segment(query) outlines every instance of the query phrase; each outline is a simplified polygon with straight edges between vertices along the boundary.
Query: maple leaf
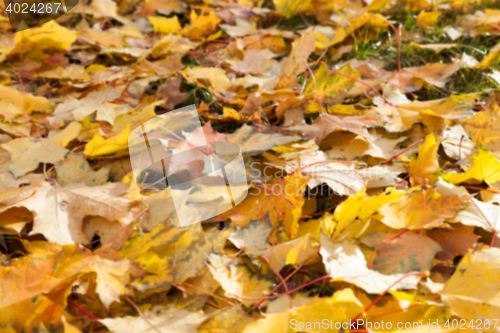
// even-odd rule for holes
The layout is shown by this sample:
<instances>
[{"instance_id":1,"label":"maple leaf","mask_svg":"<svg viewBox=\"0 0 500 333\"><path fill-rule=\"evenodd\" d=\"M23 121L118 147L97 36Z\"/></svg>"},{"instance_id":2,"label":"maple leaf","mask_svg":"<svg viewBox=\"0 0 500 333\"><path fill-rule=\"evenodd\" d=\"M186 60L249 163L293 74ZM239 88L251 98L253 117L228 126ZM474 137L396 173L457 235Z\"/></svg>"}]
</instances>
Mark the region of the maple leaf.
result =
<instances>
[{"instance_id":1,"label":"maple leaf","mask_svg":"<svg viewBox=\"0 0 500 333\"><path fill-rule=\"evenodd\" d=\"M43 52L51 49L68 50L73 43L77 38L77 32L69 30L61 26L54 21L50 21L41 26L33 29L21 31L15 35L15 46L9 53L13 55L27 55L34 58L47 57Z\"/></svg>"},{"instance_id":2,"label":"maple leaf","mask_svg":"<svg viewBox=\"0 0 500 333\"><path fill-rule=\"evenodd\" d=\"M130 124L126 124L116 135L104 138L97 130L91 140L87 144L84 150L84 154L91 157L96 156L104 155L108 157L120 157L128 154L128 142L129 136L132 131Z\"/></svg>"},{"instance_id":3,"label":"maple leaf","mask_svg":"<svg viewBox=\"0 0 500 333\"><path fill-rule=\"evenodd\" d=\"M310 234L302 237L286 242L268 248L264 255L278 272L285 266L288 265L299 266L314 255L316 251L312 244Z\"/></svg>"},{"instance_id":4,"label":"maple leaf","mask_svg":"<svg viewBox=\"0 0 500 333\"><path fill-rule=\"evenodd\" d=\"M451 230L445 229L435 229L427 231L427 236L432 239L440 245L442 249L436 256L436 259L452 261L457 256L462 256L467 254L468 250L474 246L479 238L480 236L473 234L474 228L460 224L454 224Z\"/></svg>"},{"instance_id":5,"label":"maple leaf","mask_svg":"<svg viewBox=\"0 0 500 333\"><path fill-rule=\"evenodd\" d=\"M220 310L213 314L198 327L198 331L205 331L209 332L216 331L222 329L226 329L229 333L232 330L239 330L255 319L248 317L248 315L242 310L241 306L233 306L231 307L227 307Z\"/></svg>"},{"instance_id":6,"label":"maple leaf","mask_svg":"<svg viewBox=\"0 0 500 333\"><path fill-rule=\"evenodd\" d=\"M491 103L487 109L476 114L463 122L464 128L473 141L478 144L482 144L484 148L494 151L497 151L500 143L500 107L495 104L497 103Z\"/></svg>"},{"instance_id":7,"label":"maple leaf","mask_svg":"<svg viewBox=\"0 0 500 333\"><path fill-rule=\"evenodd\" d=\"M205 79L209 80L212 86L216 91L221 92L226 92L232 84L229 80L224 69L220 68L210 67L212 68L202 67L195 67L190 69L187 73L188 76L193 78L200 79Z\"/></svg>"},{"instance_id":8,"label":"maple leaf","mask_svg":"<svg viewBox=\"0 0 500 333\"><path fill-rule=\"evenodd\" d=\"M71 332L76 333L80 331L74 326L66 321L72 318L64 311L64 307L57 304L45 295L41 294L36 296L32 299L25 300L14 305L2 309L0 315L0 325L5 333L13 333L28 329L32 331L48 331L47 327L59 327L66 332ZM23 308L23 312L18 310Z\"/></svg>"},{"instance_id":9,"label":"maple leaf","mask_svg":"<svg viewBox=\"0 0 500 333\"><path fill-rule=\"evenodd\" d=\"M270 245L268 239L273 229L273 227L269 219L269 215L265 215L264 217L249 221L245 226L236 228L231 234L228 239L237 247L243 250L250 255L259 256L263 255L270 249Z\"/></svg>"},{"instance_id":10,"label":"maple leaf","mask_svg":"<svg viewBox=\"0 0 500 333\"><path fill-rule=\"evenodd\" d=\"M316 143L319 144L332 133L336 131L348 131L361 136L372 141L373 138L367 130L366 124L364 124L365 118L353 116L354 117L341 117L333 115L322 115L317 118L314 121L311 125L304 125L291 127L294 130L306 134L310 139L314 138Z\"/></svg>"},{"instance_id":11,"label":"maple leaf","mask_svg":"<svg viewBox=\"0 0 500 333\"><path fill-rule=\"evenodd\" d=\"M381 221L392 228L398 229L407 228L412 230L419 229L429 229L442 226L445 219L456 217L458 211L464 208L470 197L466 195L462 196L456 195L446 196L436 193L436 189L431 187L427 188L422 188L418 186L407 191L405 195L401 197L399 201L390 203L383 206L378 210L382 216Z\"/></svg>"},{"instance_id":12,"label":"maple leaf","mask_svg":"<svg viewBox=\"0 0 500 333\"><path fill-rule=\"evenodd\" d=\"M72 183L83 183L88 186L104 185L108 178L110 167L106 166L97 171L93 170L85 158L82 154L68 154L67 159L56 165L57 180L60 185L64 185Z\"/></svg>"},{"instance_id":13,"label":"maple leaf","mask_svg":"<svg viewBox=\"0 0 500 333\"><path fill-rule=\"evenodd\" d=\"M497 261L500 256L500 250L496 248L484 248L475 252L470 252L462 258L456 270L459 274L454 274L447 282L441 293L444 303L452 307L453 313L467 320L483 318L497 315L500 311L497 300L500 294L499 284L497 282L498 271L500 268ZM477 286L481 286L480 290L484 292L478 292Z\"/></svg>"},{"instance_id":14,"label":"maple leaf","mask_svg":"<svg viewBox=\"0 0 500 333\"><path fill-rule=\"evenodd\" d=\"M337 72L345 75L327 72L327 66L324 62L313 75L315 79L309 79L304 91L305 94L313 94L323 102L326 103L331 103L350 90L356 82L353 78L357 79L361 76L362 72L354 69L348 64L340 68ZM345 76L347 76L353 77L351 78Z\"/></svg>"},{"instance_id":15,"label":"maple leaf","mask_svg":"<svg viewBox=\"0 0 500 333\"><path fill-rule=\"evenodd\" d=\"M271 289L273 283L255 274L252 270L236 260L224 260L220 255L212 254L209 257L209 268L213 276L221 285L228 297L233 297L238 298L238 296L249 297L257 297L266 295ZM249 300L241 299L242 303L248 306L257 301L254 300Z\"/></svg>"},{"instance_id":16,"label":"maple leaf","mask_svg":"<svg viewBox=\"0 0 500 333\"><path fill-rule=\"evenodd\" d=\"M337 279L352 283L363 289L369 293L375 293L379 294L390 288L390 290L407 289L416 289L419 279L417 276L411 276L397 283L396 282L405 274L398 274L386 275L370 269L362 252L358 245L354 244L347 240L334 244L324 233L320 234L321 247L320 251L326 271L333 279Z\"/></svg>"},{"instance_id":17,"label":"maple leaf","mask_svg":"<svg viewBox=\"0 0 500 333\"><path fill-rule=\"evenodd\" d=\"M478 153L473 158L471 167L463 174L442 174L442 179L453 184L457 184L465 182L476 183L480 183L484 181L487 183L492 184L500 181L500 161L489 151L481 147L479 147Z\"/></svg>"},{"instance_id":18,"label":"maple leaf","mask_svg":"<svg viewBox=\"0 0 500 333\"><path fill-rule=\"evenodd\" d=\"M31 298L39 294L48 292L58 284L61 280L53 276L57 262L57 253L58 247L53 253L49 251L43 255L37 254L31 254L24 257L12 259L9 266L0 266L0 273L2 289L0 287L0 308L2 308ZM0 312L3 313L3 308Z\"/></svg>"},{"instance_id":19,"label":"maple leaf","mask_svg":"<svg viewBox=\"0 0 500 333\"><path fill-rule=\"evenodd\" d=\"M298 39L294 41L292 45L292 49L289 56L282 63L281 73L282 75L279 86L286 87L296 85L296 79L295 75L301 72L307 68L306 64L310 55L315 49L315 39L313 34L310 32L304 34Z\"/></svg>"},{"instance_id":20,"label":"maple leaf","mask_svg":"<svg viewBox=\"0 0 500 333\"><path fill-rule=\"evenodd\" d=\"M404 192L390 188L383 193L377 196L371 197L367 196L365 189L360 190L357 194L351 196L345 201L341 203L335 211L333 215L328 213L321 218L323 232L330 236L335 241L343 240L347 237L352 238L357 237L359 232L365 227L366 222L382 207L387 204L398 201L404 194Z\"/></svg>"},{"instance_id":21,"label":"maple leaf","mask_svg":"<svg viewBox=\"0 0 500 333\"><path fill-rule=\"evenodd\" d=\"M94 252L79 246L67 245L63 249L58 259L58 267L54 273L55 278L65 278L88 272L96 272L96 292L107 309L113 301L119 301L120 295L125 294L129 292L126 287L131 280L131 277L137 277L146 275L142 269L131 261L118 254L118 253L105 247L101 248Z\"/></svg>"},{"instance_id":22,"label":"maple leaf","mask_svg":"<svg viewBox=\"0 0 500 333\"><path fill-rule=\"evenodd\" d=\"M47 99L41 96L37 96L27 93L23 93L14 88L6 86L0 86L0 97L2 109L1 114L7 121L14 119L16 116L24 114L29 115L36 111L41 112L48 112L52 107L52 103Z\"/></svg>"},{"instance_id":23,"label":"maple leaf","mask_svg":"<svg viewBox=\"0 0 500 333\"><path fill-rule=\"evenodd\" d=\"M0 330L12 333L21 331L87 333L93 330L116 332L324 332L323 327L293 327L293 323L341 323L364 318L376 327L363 326L367 330L401 330L396 324L408 322L440 332L455 331L445 321L494 319L498 314L497 260L500 228L500 108L495 90L500 74L494 67L500 58L500 45L489 46L499 33L500 11L483 2L474 3L474 13L463 0L436 7L431 1L343 0L204 1L156 0L133 1L91 0L78 6L70 0L68 15L13 34L8 30L16 7L2 7L8 15L0 16L0 132ZM195 145L231 143L241 148L246 170L239 174L249 180L228 192L226 184L212 186L145 188L146 179L138 177L136 158L144 145L143 129L152 153L188 151ZM183 173L203 174L203 165L180 159L166 166L182 179ZM187 117L173 109L191 96L198 112ZM214 216L208 220L181 228L179 206L193 222ZM232 208L221 204L231 194L243 201ZM27 28L25 22L11 22L15 28ZM441 32L453 42L440 42ZM191 131L193 121L205 125ZM475 54L455 53L464 48ZM476 61L476 50L485 55ZM161 176L162 169L148 169ZM210 92L200 95L198 86Z\"/></svg>"},{"instance_id":24,"label":"maple leaf","mask_svg":"<svg viewBox=\"0 0 500 333\"><path fill-rule=\"evenodd\" d=\"M362 305L356 297L351 289L346 288L336 293L332 297L312 298L297 308L289 309L283 312L274 314L267 314L265 318L254 321L250 323L243 329L242 333L256 333L268 331L277 332L299 332L304 329L299 329L298 323L303 323L305 329L305 323L309 323L309 329L313 329L311 323L320 322L325 319L329 322L347 322L363 310ZM295 322L297 323L296 327L292 327Z\"/></svg>"},{"instance_id":25,"label":"maple leaf","mask_svg":"<svg viewBox=\"0 0 500 333\"><path fill-rule=\"evenodd\" d=\"M267 213L274 227L279 227L280 220L291 237L295 236L298 230L298 224L304 202L304 192L308 179L298 174L294 174L280 179L275 179L268 184L257 187L249 190L247 197L236 207L220 215L221 219L229 218L240 227L247 225L252 220L264 217ZM281 188L283 192L276 193L273 189Z\"/></svg>"},{"instance_id":26,"label":"maple leaf","mask_svg":"<svg viewBox=\"0 0 500 333\"><path fill-rule=\"evenodd\" d=\"M114 318L107 318L100 321L107 326L110 332L117 333L128 331L132 326L135 333L152 333L156 332L187 333L194 333L198 332L197 328L208 316L198 312L182 309L178 309L172 306L168 307L160 306L156 306L144 312L144 317L133 317L129 316Z\"/></svg>"},{"instance_id":27,"label":"maple leaf","mask_svg":"<svg viewBox=\"0 0 500 333\"><path fill-rule=\"evenodd\" d=\"M378 166L370 168L356 168L356 163L344 163L345 161L328 160L325 153L319 151L312 154L305 154L300 156L300 165L304 165L300 168L300 172L310 178L308 186L313 188L324 183L341 195L349 195L357 193L364 187L371 188L391 186L396 185L396 181L399 171L391 171L390 169Z\"/></svg>"},{"instance_id":28,"label":"maple leaf","mask_svg":"<svg viewBox=\"0 0 500 333\"><path fill-rule=\"evenodd\" d=\"M126 192L127 185L118 183L111 183L93 188L78 184L71 184L64 186L51 186L48 182L35 178L31 178L31 185L11 191L7 190L0 192L0 202L8 207L0 208L3 212L9 207L25 207L33 213L34 219L32 234L42 234L51 242L62 244L86 243L90 241L85 236L82 229L83 218L88 215L99 215L111 221L120 220L124 223L129 223L132 219L129 211L129 201L119 196Z\"/></svg>"},{"instance_id":29,"label":"maple leaf","mask_svg":"<svg viewBox=\"0 0 500 333\"><path fill-rule=\"evenodd\" d=\"M219 252L230 233L231 229L220 232L203 232L199 224L193 224L186 227L175 227L170 224L160 223L148 234L136 229L119 252L124 256L140 265L146 271L153 274L132 283L135 288L141 291L153 292L159 288L164 289L169 287L176 283L181 283L190 277L197 274L205 266L204 262L211 251Z\"/></svg>"},{"instance_id":30,"label":"maple leaf","mask_svg":"<svg viewBox=\"0 0 500 333\"><path fill-rule=\"evenodd\" d=\"M182 77L179 75L168 78L163 84L158 87L156 94L156 99L161 100L166 99L166 101L162 106L168 110L174 109L175 105L176 105L185 101L189 94L180 92L180 88L182 81Z\"/></svg>"},{"instance_id":31,"label":"maple leaf","mask_svg":"<svg viewBox=\"0 0 500 333\"><path fill-rule=\"evenodd\" d=\"M399 234L383 234L378 232L367 237L362 238L360 241L374 249L377 249L375 260L373 262L373 269L385 274L408 273L416 271L428 271L433 265L433 257L442 249L438 244L428 237L416 235L415 233L405 233L396 237L394 236Z\"/></svg>"},{"instance_id":32,"label":"maple leaf","mask_svg":"<svg viewBox=\"0 0 500 333\"><path fill-rule=\"evenodd\" d=\"M410 161L410 165L409 172L412 185L420 185L433 184L437 181L438 173L440 171L439 164L437 157L437 153L441 140L437 138L432 132L431 134L427 135L424 144L418 148L418 157L414 158Z\"/></svg>"},{"instance_id":33,"label":"maple leaf","mask_svg":"<svg viewBox=\"0 0 500 333\"><path fill-rule=\"evenodd\" d=\"M37 168L40 163L56 163L63 160L68 151L64 147L77 136L82 126L74 121L63 130L58 132L51 132L48 138L44 139L22 138L13 140L1 145L5 149L11 153L11 162L8 169L17 177L21 176Z\"/></svg>"}]
</instances>

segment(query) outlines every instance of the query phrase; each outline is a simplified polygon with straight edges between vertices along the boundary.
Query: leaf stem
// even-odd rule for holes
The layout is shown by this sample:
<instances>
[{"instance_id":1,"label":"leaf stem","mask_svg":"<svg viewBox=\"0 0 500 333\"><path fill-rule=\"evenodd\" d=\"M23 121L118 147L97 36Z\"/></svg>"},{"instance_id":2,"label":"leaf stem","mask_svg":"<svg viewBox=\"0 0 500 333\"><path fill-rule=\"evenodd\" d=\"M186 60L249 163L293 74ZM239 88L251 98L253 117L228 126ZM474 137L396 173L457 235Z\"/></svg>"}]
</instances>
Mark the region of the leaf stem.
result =
<instances>
[{"instance_id":1,"label":"leaf stem","mask_svg":"<svg viewBox=\"0 0 500 333\"><path fill-rule=\"evenodd\" d=\"M69 299L67 299L67 302L75 307L80 311L92 319L97 321L101 320L99 318L93 315L84 309L76 303Z\"/></svg>"}]
</instances>

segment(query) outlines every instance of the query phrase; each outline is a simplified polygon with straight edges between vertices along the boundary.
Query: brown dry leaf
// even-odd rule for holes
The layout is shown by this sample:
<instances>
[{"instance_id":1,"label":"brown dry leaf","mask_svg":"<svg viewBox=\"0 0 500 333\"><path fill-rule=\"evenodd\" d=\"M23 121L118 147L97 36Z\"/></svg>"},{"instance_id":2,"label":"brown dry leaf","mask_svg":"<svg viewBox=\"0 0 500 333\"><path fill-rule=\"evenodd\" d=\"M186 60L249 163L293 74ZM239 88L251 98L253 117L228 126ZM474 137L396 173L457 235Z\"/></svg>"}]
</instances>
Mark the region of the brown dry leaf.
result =
<instances>
[{"instance_id":1,"label":"brown dry leaf","mask_svg":"<svg viewBox=\"0 0 500 333\"><path fill-rule=\"evenodd\" d=\"M400 273L404 274L417 271L428 271L433 265L433 261L435 254L443 249L438 244L429 237L418 235L412 232L399 235L397 234L384 234L378 232L367 237L360 239L361 242L374 249L378 249L373 264L373 269L387 275Z\"/></svg>"},{"instance_id":2,"label":"brown dry leaf","mask_svg":"<svg viewBox=\"0 0 500 333\"><path fill-rule=\"evenodd\" d=\"M31 94L23 93L11 87L0 85L0 98L2 107L0 114L4 117L4 121L13 120L16 116L24 114L29 115L33 112L48 112L52 106L49 100L41 96L35 96Z\"/></svg>"},{"instance_id":3,"label":"brown dry leaf","mask_svg":"<svg viewBox=\"0 0 500 333\"><path fill-rule=\"evenodd\" d=\"M331 133L337 131L348 131L352 133L357 134L369 140L373 140L373 138L367 130L366 118L359 116L341 117L333 115L321 115L310 125L296 126L292 127L293 130L307 135L310 140L314 138L318 146Z\"/></svg>"},{"instance_id":4,"label":"brown dry leaf","mask_svg":"<svg viewBox=\"0 0 500 333\"><path fill-rule=\"evenodd\" d=\"M198 327L199 331L210 333L224 332L229 333L236 333L241 332L242 328L254 320L247 315L243 310L241 306L234 306L222 309L218 311L213 314Z\"/></svg>"},{"instance_id":5,"label":"brown dry leaf","mask_svg":"<svg viewBox=\"0 0 500 333\"><path fill-rule=\"evenodd\" d=\"M320 322L324 319L330 323L330 321L334 323L348 322L350 318L355 316L362 311L362 305L356 297L351 289L347 288L340 291L331 297L320 297L311 298L301 306L278 313L268 314L263 318L252 322L243 329L242 333L277 332L300 332L299 323L303 323L304 329L309 321L309 326L308 330L313 329L314 322Z\"/></svg>"},{"instance_id":6,"label":"brown dry leaf","mask_svg":"<svg viewBox=\"0 0 500 333\"><path fill-rule=\"evenodd\" d=\"M479 236L474 234L474 227L471 227L460 224L453 224L451 229L435 229L427 231L427 235L441 246L442 251L438 252L436 258L440 260L451 261L457 256L462 256L466 254L470 248L472 248L477 243Z\"/></svg>"},{"instance_id":7,"label":"brown dry leaf","mask_svg":"<svg viewBox=\"0 0 500 333\"><path fill-rule=\"evenodd\" d=\"M182 76L177 75L167 79L163 84L158 87L156 94L156 98L159 100L165 99L166 101L162 106L169 111L174 109L176 105L181 103L185 101L189 94L187 93L180 92L180 88L182 81Z\"/></svg>"},{"instance_id":8,"label":"brown dry leaf","mask_svg":"<svg viewBox=\"0 0 500 333\"><path fill-rule=\"evenodd\" d=\"M327 319L334 325L354 318L393 325L384 331L399 332L398 323L412 323L437 332L452 333L454 320L498 319L498 253L500 225L500 97L498 93L500 48L494 40L500 33L500 12L490 3L452 0L436 4L429 0L392 1L386 0L265 0L211 1L153 0L134 1L87 0L55 20L30 28L34 22L23 21L14 35L9 29L13 8L0 4L0 128L0 331L69 333L114 332L192 332L231 333L355 331L350 328L298 327ZM238 175L245 180L235 189L209 183L183 188L143 188L149 177L163 174L159 166L136 178L130 161L142 125L154 118L164 122L147 130L152 162L160 149L176 152L209 142L230 142L240 147L245 167ZM183 181L187 171L196 171L195 178L216 167L209 162L202 165L184 161L168 166ZM219 205L222 199L248 192L247 198L233 208ZM180 207L192 223L227 208L223 214L180 228ZM188 118L173 109L192 103L198 114ZM355 329L382 332L365 324ZM190 131L199 120L203 127Z\"/></svg>"}]
</instances>

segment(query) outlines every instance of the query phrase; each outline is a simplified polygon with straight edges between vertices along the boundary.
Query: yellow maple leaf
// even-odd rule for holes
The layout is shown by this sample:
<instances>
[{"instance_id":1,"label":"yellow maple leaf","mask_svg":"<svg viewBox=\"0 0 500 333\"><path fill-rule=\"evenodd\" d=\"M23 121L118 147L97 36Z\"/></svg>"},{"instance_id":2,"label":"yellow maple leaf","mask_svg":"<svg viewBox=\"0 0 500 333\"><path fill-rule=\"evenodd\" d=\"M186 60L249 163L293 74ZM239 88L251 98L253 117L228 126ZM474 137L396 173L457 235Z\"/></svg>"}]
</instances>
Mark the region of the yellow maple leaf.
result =
<instances>
[{"instance_id":1,"label":"yellow maple leaf","mask_svg":"<svg viewBox=\"0 0 500 333\"><path fill-rule=\"evenodd\" d=\"M403 196L405 192L391 188L378 196L368 197L364 188L359 193L350 196L336 208L335 212L332 216L328 213L319 220L322 221L323 231L335 241L340 241L348 237L358 237L360 232L363 228L370 217L374 214L384 205L397 200Z\"/></svg>"},{"instance_id":2,"label":"yellow maple leaf","mask_svg":"<svg viewBox=\"0 0 500 333\"><path fill-rule=\"evenodd\" d=\"M177 16L173 16L172 18L168 18L161 16L151 16L147 18L153 26L153 30L156 31L167 34L170 33L178 33L180 32L182 28L180 24Z\"/></svg>"},{"instance_id":3,"label":"yellow maple leaf","mask_svg":"<svg viewBox=\"0 0 500 333\"><path fill-rule=\"evenodd\" d=\"M363 310L362 305L356 297L351 289L347 288L337 292L331 297L314 298L302 305L277 314L268 314L263 318L249 324L243 329L243 333L282 332L292 333L308 331L313 332L319 332L324 330L318 330L311 326L316 322L322 322L325 318L328 322L339 323L348 322ZM305 323L309 323L309 326L305 326ZM299 323L303 324L299 328Z\"/></svg>"},{"instance_id":4,"label":"yellow maple leaf","mask_svg":"<svg viewBox=\"0 0 500 333\"><path fill-rule=\"evenodd\" d=\"M278 227L281 220L290 237L294 238L298 230L298 222L301 216L304 199L303 193L310 178L303 177L299 172L280 179L276 179L265 185L260 185L249 190L247 197L238 205L234 208L220 215L221 219L229 218L240 227L244 226L252 220L262 219L268 213L273 226Z\"/></svg>"},{"instance_id":5,"label":"yellow maple leaf","mask_svg":"<svg viewBox=\"0 0 500 333\"><path fill-rule=\"evenodd\" d=\"M483 147L492 151L498 151L500 146L500 108L497 104L492 102L485 111L478 112L475 115L464 121L463 126L467 133L476 144L481 144Z\"/></svg>"},{"instance_id":6,"label":"yellow maple leaf","mask_svg":"<svg viewBox=\"0 0 500 333\"><path fill-rule=\"evenodd\" d=\"M434 184L437 180L440 169L437 154L441 139L437 139L434 133L427 135L424 144L418 148L418 157L411 158L409 170L411 185L419 185Z\"/></svg>"},{"instance_id":7,"label":"yellow maple leaf","mask_svg":"<svg viewBox=\"0 0 500 333\"><path fill-rule=\"evenodd\" d=\"M500 249L496 248L489 248L485 247L479 251L473 252L469 252L461 261L456 269L456 273L448 280L441 293L444 303L452 308L453 313L464 319L469 320L497 318L500 316L500 285L498 282L498 277L500 273Z\"/></svg>"},{"instance_id":8,"label":"yellow maple leaf","mask_svg":"<svg viewBox=\"0 0 500 333\"><path fill-rule=\"evenodd\" d=\"M128 154L128 138L131 132L131 124L130 124L123 127L120 132L116 135L108 138L104 138L97 130L93 137L87 144L84 150L84 154L88 156L103 156L111 158L117 157L124 156Z\"/></svg>"},{"instance_id":9,"label":"yellow maple leaf","mask_svg":"<svg viewBox=\"0 0 500 333\"><path fill-rule=\"evenodd\" d=\"M304 0L273 0L274 4L275 4L276 10L279 14L288 18L297 14L298 14L301 7L305 5L306 1Z\"/></svg>"},{"instance_id":10,"label":"yellow maple leaf","mask_svg":"<svg viewBox=\"0 0 500 333\"><path fill-rule=\"evenodd\" d=\"M233 84L229 80L224 69L220 68L212 67L209 68L205 67L196 67L190 68L187 72L187 76L199 79L208 79L216 91L220 92L224 92Z\"/></svg>"},{"instance_id":11,"label":"yellow maple leaf","mask_svg":"<svg viewBox=\"0 0 500 333\"><path fill-rule=\"evenodd\" d=\"M219 24L221 21L221 19L215 15L213 11L211 11L205 15L197 15L193 9L190 15L190 24L182 30L183 35L190 37L203 37L208 36L215 33Z\"/></svg>"},{"instance_id":12,"label":"yellow maple leaf","mask_svg":"<svg viewBox=\"0 0 500 333\"><path fill-rule=\"evenodd\" d=\"M489 150L479 147L478 153L473 158L471 167L464 173L458 174L447 173L441 177L446 181L454 184L458 184L463 182L480 183L484 181L487 183L492 184L500 181L500 162L496 156L492 154Z\"/></svg>"},{"instance_id":13,"label":"yellow maple leaf","mask_svg":"<svg viewBox=\"0 0 500 333\"><path fill-rule=\"evenodd\" d=\"M42 52L49 49L64 50L69 50L70 47L77 38L77 31L69 30L61 26L54 21L50 21L39 27L22 31L15 34L15 45L10 54L22 54L20 55L28 54L29 57L38 58L44 53Z\"/></svg>"},{"instance_id":14,"label":"yellow maple leaf","mask_svg":"<svg viewBox=\"0 0 500 333\"><path fill-rule=\"evenodd\" d=\"M357 78L361 77L362 72L354 69L348 64L339 69L337 72L350 76L351 78L338 74L327 72L327 66L325 62L311 75L314 75L315 79L310 78L303 93L306 94L313 94L313 96L317 97L323 102L330 102L348 92L353 87L356 82L353 78L359 79Z\"/></svg>"},{"instance_id":15,"label":"yellow maple leaf","mask_svg":"<svg viewBox=\"0 0 500 333\"><path fill-rule=\"evenodd\" d=\"M422 11L417 17L416 19L416 23L421 29L426 30L430 28L432 28L436 26L439 18L441 14L441 12L426 12Z\"/></svg>"},{"instance_id":16,"label":"yellow maple leaf","mask_svg":"<svg viewBox=\"0 0 500 333\"><path fill-rule=\"evenodd\" d=\"M30 115L33 111L44 112L49 112L54 105L49 100L44 97L21 92L14 88L6 86L0 85L0 101L1 109L0 113L4 118L6 120L10 120L21 114L25 114Z\"/></svg>"}]
</instances>

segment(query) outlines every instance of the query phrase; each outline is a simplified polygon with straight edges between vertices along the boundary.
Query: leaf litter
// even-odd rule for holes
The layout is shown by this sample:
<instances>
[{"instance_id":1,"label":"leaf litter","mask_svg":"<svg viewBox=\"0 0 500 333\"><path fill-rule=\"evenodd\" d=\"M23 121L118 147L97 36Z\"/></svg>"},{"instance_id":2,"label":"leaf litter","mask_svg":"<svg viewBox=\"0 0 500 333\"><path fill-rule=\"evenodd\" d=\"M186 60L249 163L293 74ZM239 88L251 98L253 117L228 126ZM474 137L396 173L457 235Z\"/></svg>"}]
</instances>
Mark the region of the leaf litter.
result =
<instances>
[{"instance_id":1,"label":"leaf litter","mask_svg":"<svg viewBox=\"0 0 500 333\"><path fill-rule=\"evenodd\" d=\"M384 326L383 331L361 324L357 332L396 332L397 322L438 323L432 331L455 332L452 321L465 322L470 332L479 322L492 321L482 332L497 332L492 323L500 317L500 239L500 179L499 6L489 1L331 1L275 0L271 1L85 0L65 15L35 28L11 35L4 5L0 18L0 327L7 332L246 332L348 332L342 328L292 327L291 322L345 322L360 319ZM142 189L133 176L128 154L128 136L136 127L160 114L195 103L206 139L234 143L241 147L246 167L249 194L237 207L202 223L180 227L170 190ZM201 217L221 200L215 192L190 203L192 218ZM184 127L182 118L174 126Z\"/></svg>"}]
</instances>

